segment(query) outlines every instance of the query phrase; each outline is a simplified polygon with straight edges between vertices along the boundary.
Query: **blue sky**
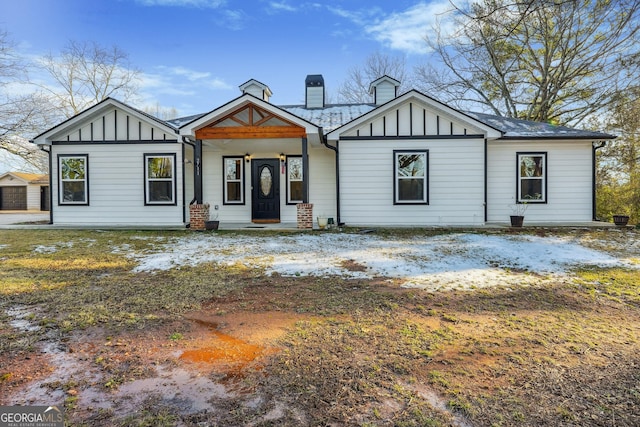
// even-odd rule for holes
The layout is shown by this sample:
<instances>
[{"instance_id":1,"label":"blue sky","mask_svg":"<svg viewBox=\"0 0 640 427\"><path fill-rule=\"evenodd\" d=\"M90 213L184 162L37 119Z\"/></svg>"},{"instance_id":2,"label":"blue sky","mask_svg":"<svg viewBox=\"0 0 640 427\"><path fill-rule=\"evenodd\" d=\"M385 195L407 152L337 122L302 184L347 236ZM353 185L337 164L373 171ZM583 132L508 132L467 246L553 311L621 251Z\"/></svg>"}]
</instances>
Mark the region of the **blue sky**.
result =
<instances>
[{"instance_id":1,"label":"blue sky","mask_svg":"<svg viewBox=\"0 0 640 427\"><path fill-rule=\"evenodd\" d=\"M425 60L426 46L422 38L442 13L453 8L448 0L337 0L315 1L275 0L0 0L0 29L8 32L19 54L34 58L47 53L57 54L69 40L97 42L104 46L116 45L129 54L131 62L142 71L141 102L134 106L157 105L177 109L181 116L208 111L238 96L240 84L254 78L268 85L273 93L272 102L276 104L296 104L304 102L304 79L307 74L322 74L330 97L345 79L350 68L362 65L367 56L377 51L393 55L406 55L408 66Z\"/></svg>"}]
</instances>

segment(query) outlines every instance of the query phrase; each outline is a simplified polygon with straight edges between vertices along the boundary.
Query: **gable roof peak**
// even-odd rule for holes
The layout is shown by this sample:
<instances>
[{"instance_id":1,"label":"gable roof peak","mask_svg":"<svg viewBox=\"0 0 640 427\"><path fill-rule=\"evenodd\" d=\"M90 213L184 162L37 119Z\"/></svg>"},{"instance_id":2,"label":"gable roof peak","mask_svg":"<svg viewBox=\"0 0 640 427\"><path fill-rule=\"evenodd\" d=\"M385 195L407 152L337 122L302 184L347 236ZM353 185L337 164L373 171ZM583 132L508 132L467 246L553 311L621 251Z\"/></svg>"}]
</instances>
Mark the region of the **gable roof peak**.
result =
<instances>
[{"instance_id":1,"label":"gable roof peak","mask_svg":"<svg viewBox=\"0 0 640 427\"><path fill-rule=\"evenodd\" d=\"M373 94L376 87L382 83L385 82L391 83L393 86L398 87L402 84L401 83L400 81L389 76L385 74L385 75L382 76L371 82L369 88L369 94Z\"/></svg>"},{"instance_id":2,"label":"gable roof peak","mask_svg":"<svg viewBox=\"0 0 640 427\"><path fill-rule=\"evenodd\" d=\"M273 94L270 88L265 84L255 79L250 79L244 83L239 86L239 88L243 94L247 93L255 96L265 101L269 102L269 99Z\"/></svg>"}]
</instances>

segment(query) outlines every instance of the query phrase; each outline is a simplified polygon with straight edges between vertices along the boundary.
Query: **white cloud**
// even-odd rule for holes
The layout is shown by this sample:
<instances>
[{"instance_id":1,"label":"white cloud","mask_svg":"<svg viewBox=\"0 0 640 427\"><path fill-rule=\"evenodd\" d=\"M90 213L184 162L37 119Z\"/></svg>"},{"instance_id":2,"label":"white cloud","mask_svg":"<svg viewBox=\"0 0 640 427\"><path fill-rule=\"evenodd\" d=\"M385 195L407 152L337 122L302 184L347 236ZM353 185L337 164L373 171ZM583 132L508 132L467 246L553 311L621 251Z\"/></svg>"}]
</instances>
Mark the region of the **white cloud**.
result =
<instances>
[{"instance_id":1,"label":"white cloud","mask_svg":"<svg viewBox=\"0 0 640 427\"><path fill-rule=\"evenodd\" d=\"M270 1L269 4L270 9L278 11L293 12L297 11L297 8L291 5L284 1Z\"/></svg>"},{"instance_id":2,"label":"white cloud","mask_svg":"<svg viewBox=\"0 0 640 427\"><path fill-rule=\"evenodd\" d=\"M178 7L187 8L210 9L218 9L220 14L214 21L216 24L235 31L245 28L245 23L248 16L241 10L226 9L227 0L134 0L138 3L144 6L155 7Z\"/></svg>"},{"instance_id":3,"label":"white cloud","mask_svg":"<svg viewBox=\"0 0 640 427\"><path fill-rule=\"evenodd\" d=\"M421 0L406 10L390 14L377 7L352 10L343 7L333 6L326 6L326 10L339 17L350 21L363 30L365 34L389 48L401 51L408 54L422 54L428 52L428 47L424 37L438 25L445 33L453 30L453 19L455 9L450 0ZM455 4L459 7L466 7L471 0L457 0Z\"/></svg>"},{"instance_id":4,"label":"white cloud","mask_svg":"<svg viewBox=\"0 0 640 427\"><path fill-rule=\"evenodd\" d=\"M235 10L227 9L222 11L222 20L217 22L222 26L232 30L239 30L243 29L248 21L248 17L244 11L240 10Z\"/></svg>"},{"instance_id":5,"label":"white cloud","mask_svg":"<svg viewBox=\"0 0 640 427\"><path fill-rule=\"evenodd\" d=\"M431 2L421 2L404 11L391 14L371 24L367 23L363 25L365 32L387 47L410 54L423 54L428 52L428 46L423 38L439 24L446 32L452 24L451 19L454 8L449 0L435 0ZM357 23L362 21L357 21L351 18Z\"/></svg>"},{"instance_id":6,"label":"white cloud","mask_svg":"<svg viewBox=\"0 0 640 427\"><path fill-rule=\"evenodd\" d=\"M211 72L205 72L187 69L187 68L179 66L170 67L166 66L159 66L159 68L163 73L183 77L191 81L196 81L206 79L211 76Z\"/></svg>"},{"instance_id":7,"label":"white cloud","mask_svg":"<svg viewBox=\"0 0 640 427\"><path fill-rule=\"evenodd\" d=\"M222 78L213 76L211 72L195 70L180 66L166 66L162 65L154 68L153 72L146 72L141 75L140 91L141 105L154 105L159 104L165 107L181 106L179 113L185 115L194 113L189 107L183 107L185 102L189 103L193 98L199 98L207 91L211 91L212 97L214 92L232 90L233 86L225 82Z\"/></svg>"}]
</instances>

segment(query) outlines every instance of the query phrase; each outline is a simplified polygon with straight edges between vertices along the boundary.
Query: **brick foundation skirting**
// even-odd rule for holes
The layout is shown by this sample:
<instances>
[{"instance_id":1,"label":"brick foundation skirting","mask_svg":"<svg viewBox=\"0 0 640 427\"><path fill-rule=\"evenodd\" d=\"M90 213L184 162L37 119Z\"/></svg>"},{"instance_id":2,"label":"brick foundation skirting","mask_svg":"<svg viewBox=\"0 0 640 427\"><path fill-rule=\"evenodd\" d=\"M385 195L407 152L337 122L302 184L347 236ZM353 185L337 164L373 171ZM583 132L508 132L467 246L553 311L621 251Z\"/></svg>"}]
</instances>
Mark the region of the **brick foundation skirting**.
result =
<instances>
[{"instance_id":1,"label":"brick foundation skirting","mask_svg":"<svg viewBox=\"0 0 640 427\"><path fill-rule=\"evenodd\" d=\"M192 230L201 231L205 230L205 222L209 220L210 210L209 212L210 205L207 203L203 204L192 204L189 206L190 220L190 229Z\"/></svg>"},{"instance_id":2,"label":"brick foundation skirting","mask_svg":"<svg viewBox=\"0 0 640 427\"><path fill-rule=\"evenodd\" d=\"M313 204L307 203L301 203L297 205L297 229L313 229Z\"/></svg>"}]
</instances>

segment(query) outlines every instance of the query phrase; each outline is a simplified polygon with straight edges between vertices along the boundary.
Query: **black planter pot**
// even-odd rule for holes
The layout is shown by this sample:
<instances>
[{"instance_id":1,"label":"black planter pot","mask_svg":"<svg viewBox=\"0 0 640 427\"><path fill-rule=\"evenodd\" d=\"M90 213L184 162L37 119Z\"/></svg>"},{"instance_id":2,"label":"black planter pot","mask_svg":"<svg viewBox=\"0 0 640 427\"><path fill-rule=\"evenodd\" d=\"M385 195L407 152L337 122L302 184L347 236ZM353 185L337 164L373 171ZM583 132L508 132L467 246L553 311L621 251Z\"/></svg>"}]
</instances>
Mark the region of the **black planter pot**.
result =
<instances>
[{"instance_id":1,"label":"black planter pot","mask_svg":"<svg viewBox=\"0 0 640 427\"><path fill-rule=\"evenodd\" d=\"M511 225L513 227L521 227L523 226L524 216L512 215L511 217L510 215Z\"/></svg>"},{"instance_id":2,"label":"black planter pot","mask_svg":"<svg viewBox=\"0 0 640 427\"><path fill-rule=\"evenodd\" d=\"M620 227L625 226L627 225L629 220L629 216L623 215L613 215L613 220L615 225Z\"/></svg>"},{"instance_id":3,"label":"black planter pot","mask_svg":"<svg viewBox=\"0 0 640 427\"><path fill-rule=\"evenodd\" d=\"M205 229L208 230L218 230L219 225L219 221L215 220L217 221L206 221L205 224Z\"/></svg>"}]
</instances>

